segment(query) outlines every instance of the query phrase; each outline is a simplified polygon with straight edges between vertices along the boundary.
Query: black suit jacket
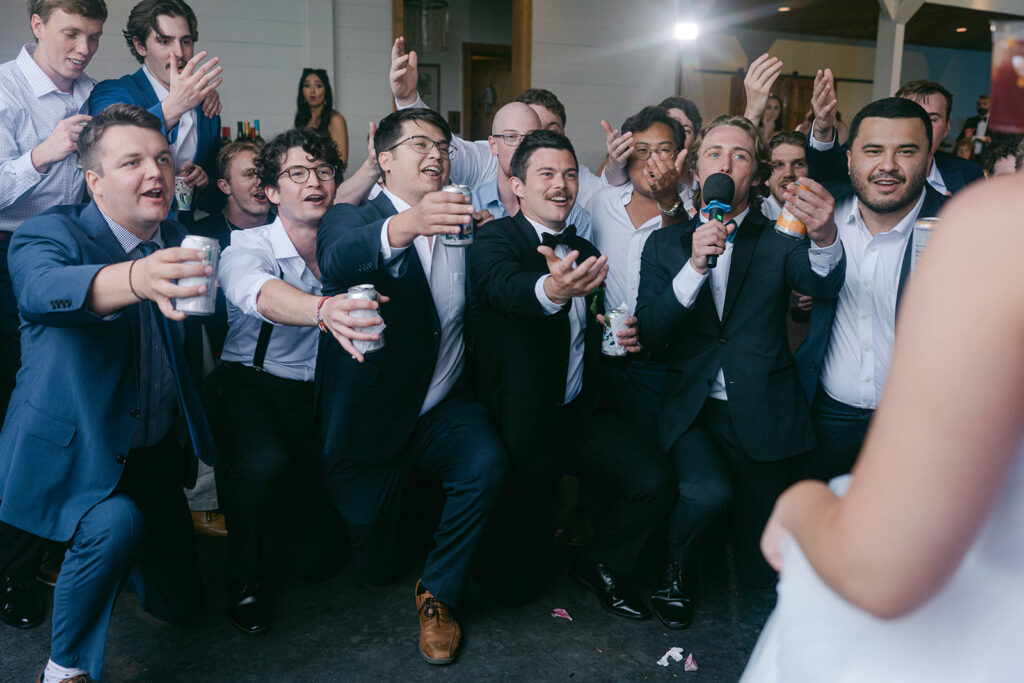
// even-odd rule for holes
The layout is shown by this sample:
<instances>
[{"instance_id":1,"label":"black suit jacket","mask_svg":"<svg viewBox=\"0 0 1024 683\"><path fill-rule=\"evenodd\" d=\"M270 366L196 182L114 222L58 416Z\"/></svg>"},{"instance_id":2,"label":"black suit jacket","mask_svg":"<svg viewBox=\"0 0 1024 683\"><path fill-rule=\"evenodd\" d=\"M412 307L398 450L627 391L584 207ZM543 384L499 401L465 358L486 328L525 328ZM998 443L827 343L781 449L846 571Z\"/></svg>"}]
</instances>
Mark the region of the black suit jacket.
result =
<instances>
[{"instance_id":1,"label":"black suit jacket","mask_svg":"<svg viewBox=\"0 0 1024 683\"><path fill-rule=\"evenodd\" d=\"M844 282L845 258L824 278L814 275L808 259L809 239L796 240L779 234L755 207L751 207L735 238L722 319L718 315L711 292L711 275L702 285L692 309L683 308L672 289L672 281L692 255L692 236L699 224L697 218L653 232L643 251L637 310L641 345L654 352L666 348L667 374L662 400L659 435L662 448L667 451L690 426L707 400L719 367L724 371L729 408L742 447L754 460L774 461L813 449L816 441L787 340L786 323L790 292L794 290L824 298L835 298Z\"/></svg>"},{"instance_id":2,"label":"black suit jacket","mask_svg":"<svg viewBox=\"0 0 1024 683\"><path fill-rule=\"evenodd\" d=\"M343 459L381 463L393 461L410 438L432 378L440 346L440 319L415 247L411 245L390 265L398 270L396 276L382 263L380 234L384 221L397 212L384 194L356 206L345 204L334 206L321 221L317 242L317 256L325 295L338 294L357 284L372 284L379 293L392 298L379 309L385 324L385 348L365 354L365 363L358 363L328 334L321 335L316 371L316 387L318 428L323 442L324 462L327 467Z\"/></svg>"},{"instance_id":3,"label":"black suit jacket","mask_svg":"<svg viewBox=\"0 0 1024 683\"><path fill-rule=\"evenodd\" d=\"M531 443L545 443L558 427L564 398L569 361L571 300L557 313L549 315L537 299L535 291L536 280L549 272L544 257L536 251L540 243L535 230L521 213L490 222L477 230L469 257L470 296L478 395L486 405L514 454L516 437L529 437ZM594 316L589 311L592 295L587 300L582 400L585 412L595 408L599 393L598 365L602 331ZM568 242L571 249L580 251L579 262L600 254L591 243L576 235Z\"/></svg>"}]
</instances>

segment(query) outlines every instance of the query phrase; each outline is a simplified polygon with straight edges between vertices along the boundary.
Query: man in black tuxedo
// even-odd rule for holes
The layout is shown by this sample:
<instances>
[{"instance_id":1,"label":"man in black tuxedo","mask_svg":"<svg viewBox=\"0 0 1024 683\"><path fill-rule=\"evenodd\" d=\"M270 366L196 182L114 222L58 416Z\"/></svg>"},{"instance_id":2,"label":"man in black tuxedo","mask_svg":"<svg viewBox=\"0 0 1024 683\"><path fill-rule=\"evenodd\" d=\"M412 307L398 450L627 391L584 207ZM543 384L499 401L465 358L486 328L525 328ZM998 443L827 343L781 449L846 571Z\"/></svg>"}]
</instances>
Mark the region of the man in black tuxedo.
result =
<instances>
[{"instance_id":1,"label":"man in black tuxedo","mask_svg":"<svg viewBox=\"0 0 1024 683\"><path fill-rule=\"evenodd\" d=\"M488 421L485 408L474 401L464 371L466 363L463 329L466 271L466 250L443 245L437 236L459 232L459 225L472 219L473 209L464 196L442 191L450 172L451 131L444 119L430 110L408 109L388 115L379 124L373 140L385 185L380 195L357 206L338 204L322 218L317 241L317 258L325 295L336 295L355 285L370 284L389 299L378 309L386 327L383 348L366 353L364 363L343 351L330 335L321 335L316 372L318 413L326 487L347 523L357 569L372 583L385 583L394 576L400 505L414 471L442 484L446 495L442 516L415 595L421 625L420 650L430 664L446 664L455 658L462 633L450 610L458 605L473 554L493 505L497 502L505 470L505 454Z\"/></svg>"},{"instance_id":2,"label":"man in black tuxedo","mask_svg":"<svg viewBox=\"0 0 1024 683\"><path fill-rule=\"evenodd\" d=\"M602 397L598 375L602 327L588 310L593 292L607 275L606 258L566 223L578 190L578 164L570 141L559 133L540 129L524 137L511 161L511 185L521 207L517 215L496 220L480 229L470 252L471 309L479 391L510 453L506 492L488 535L481 583L500 603L521 604L534 594L550 536L546 526L559 474L568 470L592 488L601 512L594 522L594 538L572 562L572 576L593 590L608 611L628 619L644 619L651 613L624 582L653 524L666 513L674 500L670 471L663 457L616 415Z\"/></svg>"},{"instance_id":3,"label":"man in black tuxedo","mask_svg":"<svg viewBox=\"0 0 1024 683\"><path fill-rule=\"evenodd\" d=\"M687 160L702 189L711 175L724 172L734 180L735 192L722 220L710 220L705 208L686 223L667 215L643 251L637 312L640 342L646 349L666 352L668 369L660 416L660 445L670 456L678 479L679 499L670 518L669 552L677 567L666 573L666 584L651 598L667 625L683 629L689 622L693 606L688 575L701 533L731 501L737 524L736 551L741 578L750 583L765 584L775 577L758 552L759 537L777 496L789 483L793 458L815 446L814 434L787 342L786 321L790 291L795 290L822 298L836 297L843 282L842 248L836 238L831 196L815 181L803 178L801 187L784 195L793 213L805 223L812 242L778 234L751 201L751 188L771 175L766 146L751 122L742 117L722 116L710 124L696 137ZM675 169L661 161L668 186L673 187ZM709 269L709 255L717 255L717 267Z\"/></svg>"}]
</instances>

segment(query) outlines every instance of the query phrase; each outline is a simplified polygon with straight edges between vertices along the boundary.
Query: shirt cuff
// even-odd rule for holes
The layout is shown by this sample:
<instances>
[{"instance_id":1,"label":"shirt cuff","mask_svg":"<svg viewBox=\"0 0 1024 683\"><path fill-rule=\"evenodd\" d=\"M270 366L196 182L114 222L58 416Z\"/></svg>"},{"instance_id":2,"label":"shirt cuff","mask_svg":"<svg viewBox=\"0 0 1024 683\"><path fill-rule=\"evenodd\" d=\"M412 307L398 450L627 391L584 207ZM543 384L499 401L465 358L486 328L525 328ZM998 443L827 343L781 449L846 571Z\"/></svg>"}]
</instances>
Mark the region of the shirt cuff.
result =
<instances>
[{"instance_id":1,"label":"shirt cuff","mask_svg":"<svg viewBox=\"0 0 1024 683\"><path fill-rule=\"evenodd\" d=\"M683 267L673 279L672 284L673 291L680 304L685 308L690 309L694 304L700 289L708 276L707 274L701 275L693 268L689 260L687 260Z\"/></svg>"},{"instance_id":2,"label":"shirt cuff","mask_svg":"<svg viewBox=\"0 0 1024 683\"><path fill-rule=\"evenodd\" d=\"M31 159L31 150L30 150L12 162L11 167L5 172L17 177L20 185L26 185L35 183L48 175L38 171L34 166ZM60 162L54 162L50 167L51 169Z\"/></svg>"},{"instance_id":3,"label":"shirt cuff","mask_svg":"<svg viewBox=\"0 0 1024 683\"><path fill-rule=\"evenodd\" d=\"M812 129L808 138L811 148L818 151L827 151L831 149L835 143L837 138L837 132L834 126L832 141L828 142L821 142L814 137L814 129L812 123Z\"/></svg>"},{"instance_id":4,"label":"shirt cuff","mask_svg":"<svg viewBox=\"0 0 1024 683\"><path fill-rule=\"evenodd\" d=\"M563 306L551 301L544 290L544 282L550 275L546 274L537 279L535 286L535 294L537 299L548 315L552 315L557 313L561 310Z\"/></svg>"},{"instance_id":5,"label":"shirt cuff","mask_svg":"<svg viewBox=\"0 0 1024 683\"><path fill-rule=\"evenodd\" d=\"M258 301L262 288L268 281L280 279L269 273L264 272L253 276L246 295L239 308L242 313L255 317L266 322L274 323L259 313L258 306Z\"/></svg>"},{"instance_id":6,"label":"shirt cuff","mask_svg":"<svg viewBox=\"0 0 1024 683\"><path fill-rule=\"evenodd\" d=\"M834 269L841 259L843 254L842 243L837 234L834 244L827 247L821 247L812 241L811 246L808 251L808 257L813 272L820 277L825 277Z\"/></svg>"},{"instance_id":7,"label":"shirt cuff","mask_svg":"<svg viewBox=\"0 0 1024 683\"><path fill-rule=\"evenodd\" d=\"M416 99L412 104L406 105L400 105L396 97L395 102L396 109L401 110L414 108L418 108L429 109L429 108L420 95L417 90L417 95Z\"/></svg>"},{"instance_id":8,"label":"shirt cuff","mask_svg":"<svg viewBox=\"0 0 1024 683\"><path fill-rule=\"evenodd\" d=\"M385 264L387 264L401 255L409 247L394 247L390 245L388 237L388 227L393 216L386 219L382 225L381 236L381 255Z\"/></svg>"}]
</instances>

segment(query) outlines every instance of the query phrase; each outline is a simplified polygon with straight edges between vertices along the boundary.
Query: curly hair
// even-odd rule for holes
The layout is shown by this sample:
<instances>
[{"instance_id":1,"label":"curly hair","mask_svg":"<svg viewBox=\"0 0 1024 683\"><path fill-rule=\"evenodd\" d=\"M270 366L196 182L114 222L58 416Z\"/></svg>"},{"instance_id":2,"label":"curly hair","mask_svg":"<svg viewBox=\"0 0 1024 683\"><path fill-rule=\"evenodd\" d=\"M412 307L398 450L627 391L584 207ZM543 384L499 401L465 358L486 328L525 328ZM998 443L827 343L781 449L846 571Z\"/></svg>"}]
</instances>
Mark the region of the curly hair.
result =
<instances>
[{"instance_id":1,"label":"curly hair","mask_svg":"<svg viewBox=\"0 0 1024 683\"><path fill-rule=\"evenodd\" d=\"M264 146L255 160L255 166L260 185L265 188L278 186L278 180L282 170L281 166L290 149L300 147L309 155L334 167L338 176L344 171L345 165L338 153L336 146L331 138L317 129L308 128L294 128L279 134Z\"/></svg>"}]
</instances>

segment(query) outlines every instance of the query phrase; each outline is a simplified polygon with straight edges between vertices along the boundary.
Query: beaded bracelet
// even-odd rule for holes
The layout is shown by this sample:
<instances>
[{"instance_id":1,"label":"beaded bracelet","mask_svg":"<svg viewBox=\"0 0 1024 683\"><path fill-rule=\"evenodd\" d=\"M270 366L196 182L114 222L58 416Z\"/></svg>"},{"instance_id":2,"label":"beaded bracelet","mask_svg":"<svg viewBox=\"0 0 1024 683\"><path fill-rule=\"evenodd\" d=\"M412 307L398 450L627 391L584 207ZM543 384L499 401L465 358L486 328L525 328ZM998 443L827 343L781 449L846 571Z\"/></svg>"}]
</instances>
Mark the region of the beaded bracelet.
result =
<instances>
[{"instance_id":1,"label":"beaded bracelet","mask_svg":"<svg viewBox=\"0 0 1024 683\"><path fill-rule=\"evenodd\" d=\"M322 332L327 333L328 331L321 316L321 309L323 305L330 297L328 296L323 296L319 301L316 308L316 323L319 328Z\"/></svg>"}]
</instances>

